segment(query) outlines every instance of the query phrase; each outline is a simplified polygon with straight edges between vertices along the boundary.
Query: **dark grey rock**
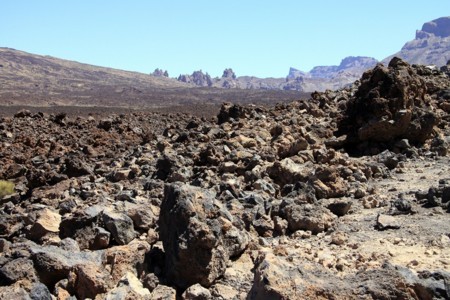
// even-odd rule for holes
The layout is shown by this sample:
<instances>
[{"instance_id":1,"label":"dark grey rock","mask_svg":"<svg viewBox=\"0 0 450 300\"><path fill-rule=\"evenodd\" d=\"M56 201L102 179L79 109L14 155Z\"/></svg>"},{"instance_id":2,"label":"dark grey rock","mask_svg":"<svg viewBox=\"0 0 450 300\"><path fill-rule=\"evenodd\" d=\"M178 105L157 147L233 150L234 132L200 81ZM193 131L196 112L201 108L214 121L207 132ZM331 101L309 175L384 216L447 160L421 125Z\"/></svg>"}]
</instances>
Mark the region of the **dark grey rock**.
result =
<instances>
[{"instance_id":1,"label":"dark grey rock","mask_svg":"<svg viewBox=\"0 0 450 300\"><path fill-rule=\"evenodd\" d=\"M327 208L334 214L340 217L341 217L347 214L350 209L352 205L352 202L350 201L335 201L329 204L328 204Z\"/></svg>"},{"instance_id":2,"label":"dark grey rock","mask_svg":"<svg viewBox=\"0 0 450 300\"><path fill-rule=\"evenodd\" d=\"M105 209L102 214L102 219L104 223L106 228L111 234L113 238L118 244L123 245L127 244L133 240L136 236L136 231L135 233L132 219L125 214L121 213L115 212L109 209Z\"/></svg>"},{"instance_id":3,"label":"dark grey rock","mask_svg":"<svg viewBox=\"0 0 450 300\"><path fill-rule=\"evenodd\" d=\"M29 293L30 298L33 300L53 300L52 295L47 287L43 284L39 282L35 282L37 283L34 283Z\"/></svg>"},{"instance_id":4,"label":"dark grey rock","mask_svg":"<svg viewBox=\"0 0 450 300\"><path fill-rule=\"evenodd\" d=\"M159 222L160 234L166 254L165 272L168 279L180 288L186 288L196 283L208 287L212 285L216 279L224 274L227 262L230 257L235 257L241 254L247 246L248 240L246 233L241 228L237 228L232 216L220 202L215 199L215 195L210 191L184 184L171 184L166 186L164 199L162 203Z\"/></svg>"},{"instance_id":5,"label":"dark grey rock","mask_svg":"<svg viewBox=\"0 0 450 300\"><path fill-rule=\"evenodd\" d=\"M21 279L27 279L31 280L36 279L36 276L33 263L30 259L26 258L18 258L9 262L0 268L0 283L7 285L11 284Z\"/></svg>"}]
</instances>

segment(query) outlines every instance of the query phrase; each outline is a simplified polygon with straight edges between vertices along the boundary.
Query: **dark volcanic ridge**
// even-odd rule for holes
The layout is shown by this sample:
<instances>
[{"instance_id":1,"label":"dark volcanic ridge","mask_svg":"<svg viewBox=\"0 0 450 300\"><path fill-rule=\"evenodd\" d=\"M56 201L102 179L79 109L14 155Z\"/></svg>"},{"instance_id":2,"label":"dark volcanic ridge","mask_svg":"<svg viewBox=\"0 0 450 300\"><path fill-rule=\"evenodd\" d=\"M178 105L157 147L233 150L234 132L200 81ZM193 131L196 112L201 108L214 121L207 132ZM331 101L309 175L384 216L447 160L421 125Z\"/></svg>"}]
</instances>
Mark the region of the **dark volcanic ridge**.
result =
<instances>
[{"instance_id":1,"label":"dark volcanic ridge","mask_svg":"<svg viewBox=\"0 0 450 300\"><path fill-rule=\"evenodd\" d=\"M194 299L448 299L450 295L450 186L448 153L450 138L449 72L447 67L440 71L421 66L412 66L395 57L387 67L379 65L364 74L360 80L346 89L313 94L311 99L278 104L273 107L225 103L215 118L200 118L184 114L139 112L105 115L78 116L61 113L43 114L24 110L0 119L0 178L14 183L14 193L0 198L0 299L13 299Z\"/></svg>"}]
</instances>

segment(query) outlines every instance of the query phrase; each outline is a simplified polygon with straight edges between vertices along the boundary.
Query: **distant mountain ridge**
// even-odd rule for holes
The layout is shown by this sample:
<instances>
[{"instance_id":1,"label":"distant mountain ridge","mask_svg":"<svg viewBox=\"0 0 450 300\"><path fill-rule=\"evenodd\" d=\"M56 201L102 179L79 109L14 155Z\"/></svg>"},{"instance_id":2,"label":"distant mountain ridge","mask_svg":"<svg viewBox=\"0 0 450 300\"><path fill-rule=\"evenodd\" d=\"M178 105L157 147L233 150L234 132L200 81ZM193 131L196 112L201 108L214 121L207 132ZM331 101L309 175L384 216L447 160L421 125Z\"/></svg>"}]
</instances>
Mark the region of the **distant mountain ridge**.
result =
<instances>
[{"instance_id":1,"label":"distant mountain ridge","mask_svg":"<svg viewBox=\"0 0 450 300\"><path fill-rule=\"evenodd\" d=\"M370 57L358 56L351 56L344 58L338 66L317 66L312 69L308 72L301 71L291 67L289 73L287 77L289 79L294 79L298 77L311 78L316 78L331 79L341 75L344 71L348 74L362 74L364 71L374 67L379 61L374 58Z\"/></svg>"},{"instance_id":2,"label":"distant mountain ridge","mask_svg":"<svg viewBox=\"0 0 450 300\"><path fill-rule=\"evenodd\" d=\"M450 17L442 17L426 23L423 25L421 30L417 30L416 33L415 39L406 43L400 51L388 57L382 61L385 65L392 57L396 56L401 58L412 64L431 65L435 65L439 67L446 65L447 61L450 60Z\"/></svg>"},{"instance_id":3,"label":"distant mountain ridge","mask_svg":"<svg viewBox=\"0 0 450 300\"><path fill-rule=\"evenodd\" d=\"M177 80L194 86L205 87L251 89L274 90L294 90L298 91L311 92L316 90L323 91L327 89L337 89L351 83L360 78L363 72L375 66L378 62L375 58L361 56L357 57L350 56L343 59L339 65L335 66L320 66L314 67L310 72L305 72L294 68L290 68L287 78L260 78L252 76L237 76L232 69L226 69L221 77L212 78L209 74L201 71L196 71L191 74L180 75Z\"/></svg>"}]
</instances>

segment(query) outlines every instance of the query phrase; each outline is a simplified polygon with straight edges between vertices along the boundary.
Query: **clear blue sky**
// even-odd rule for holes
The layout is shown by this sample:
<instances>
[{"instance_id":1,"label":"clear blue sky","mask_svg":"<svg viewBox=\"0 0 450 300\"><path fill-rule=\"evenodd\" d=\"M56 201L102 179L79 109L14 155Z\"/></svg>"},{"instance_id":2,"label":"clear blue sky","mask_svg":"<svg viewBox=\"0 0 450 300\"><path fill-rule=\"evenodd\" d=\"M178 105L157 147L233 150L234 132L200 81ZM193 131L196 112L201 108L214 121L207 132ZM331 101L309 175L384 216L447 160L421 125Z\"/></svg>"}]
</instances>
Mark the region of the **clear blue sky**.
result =
<instances>
[{"instance_id":1,"label":"clear blue sky","mask_svg":"<svg viewBox=\"0 0 450 300\"><path fill-rule=\"evenodd\" d=\"M407 0L347 1L322 0L294 1L232 0L224 1L202 0L183 1L93 0L28 0L3 0L0 5L0 46L98 65L149 73L157 67L168 70L171 77L201 69L215 76L220 76L225 68L232 67L237 75L253 75L261 77L286 77L290 66L307 71L317 65L336 65L346 56L371 56L380 60L397 51L408 41L414 38L416 28L420 29L423 23L450 14L450 0L415 1Z\"/></svg>"}]
</instances>

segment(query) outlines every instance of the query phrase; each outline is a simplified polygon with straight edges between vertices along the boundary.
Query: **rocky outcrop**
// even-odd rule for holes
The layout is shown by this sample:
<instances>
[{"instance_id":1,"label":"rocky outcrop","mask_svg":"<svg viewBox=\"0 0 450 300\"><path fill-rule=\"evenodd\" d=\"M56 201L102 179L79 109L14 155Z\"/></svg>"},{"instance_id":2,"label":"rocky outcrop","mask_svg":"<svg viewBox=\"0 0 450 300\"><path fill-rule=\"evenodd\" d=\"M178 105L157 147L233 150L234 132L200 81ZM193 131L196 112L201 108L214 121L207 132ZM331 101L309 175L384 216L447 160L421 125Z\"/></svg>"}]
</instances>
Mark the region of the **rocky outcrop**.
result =
<instances>
[{"instance_id":1,"label":"rocky outcrop","mask_svg":"<svg viewBox=\"0 0 450 300\"><path fill-rule=\"evenodd\" d=\"M191 83L197 86L204 87L210 87L214 84L213 83L212 79L208 73L204 74L200 69L199 71L195 71L190 75L180 75L177 80L186 83Z\"/></svg>"},{"instance_id":2,"label":"rocky outcrop","mask_svg":"<svg viewBox=\"0 0 450 300\"><path fill-rule=\"evenodd\" d=\"M294 80L300 77L302 78L306 78L311 76L306 72L299 70L295 68L291 67L289 70L288 74L286 78L286 80Z\"/></svg>"},{"instance_id":3,"label":"rocky outcrop","mask_svg":"<svg viewBox=\"0 0 450 300\"><path fill-rule=\"evenodd\" d=\"M431 137L434 127L440 121L434 111L429 108L429 98L427 94L427 87L426 83L409 64L398 58L393 58L389 64L388 69L380 64L372 70L365 73L361 79L361 83L353 99L348 102L346 114L340 125L340 133L347 135L347 143L352 146L366 142L392 143L405 138L414 143L422 143Z\"/></svg>"},{"instance_id":4,"label":"rocky outcrop","mask_svg":"<svg viewBox=\"0 0 450 300\"><path fill-rule=\"evenodd\" d=\"M237 78L235 73L234 72L231 68L228 68L224 70L222 77L224 79L235 79Z\"/></svg>"}]
</instances>

